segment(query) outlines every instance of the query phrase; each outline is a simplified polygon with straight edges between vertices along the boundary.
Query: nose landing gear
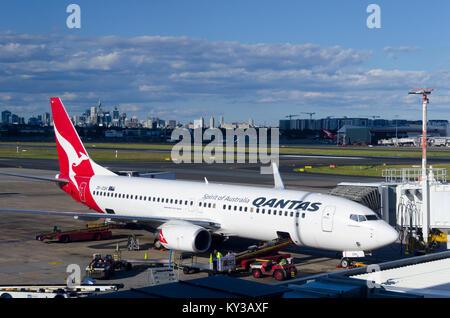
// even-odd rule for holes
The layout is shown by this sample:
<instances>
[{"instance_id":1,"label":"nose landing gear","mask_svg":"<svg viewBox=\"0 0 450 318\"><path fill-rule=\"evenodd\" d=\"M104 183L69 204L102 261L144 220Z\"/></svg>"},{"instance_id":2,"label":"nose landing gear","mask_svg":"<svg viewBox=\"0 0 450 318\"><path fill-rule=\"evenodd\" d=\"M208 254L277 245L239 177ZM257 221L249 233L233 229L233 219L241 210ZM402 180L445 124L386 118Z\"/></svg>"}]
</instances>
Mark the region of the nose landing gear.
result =
<instances>
[{"instance_id":1,"label":"nose landing gear","mask_svg":"<svg viewBox=\"0 0 450 318\"><path fill-rule=\"evenodd\" d=\"M367 254L363 251L346 251L342 252L342 257L338 266L339 267L348 269L349 268L357 267L361 266L365 266L365 264L360 262L357 262L356 259L360 258L364 258Z\"/></svg>"}]
</instances>

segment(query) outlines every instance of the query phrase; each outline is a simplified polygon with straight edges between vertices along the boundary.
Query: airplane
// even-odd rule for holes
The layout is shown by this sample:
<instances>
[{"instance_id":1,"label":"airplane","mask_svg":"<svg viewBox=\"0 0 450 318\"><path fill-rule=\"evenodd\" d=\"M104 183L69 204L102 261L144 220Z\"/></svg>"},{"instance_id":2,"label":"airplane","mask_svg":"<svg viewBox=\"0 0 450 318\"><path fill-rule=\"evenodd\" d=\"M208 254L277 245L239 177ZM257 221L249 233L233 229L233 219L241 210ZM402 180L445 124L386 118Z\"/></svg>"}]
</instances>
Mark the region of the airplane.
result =
<instances>
[{"instance_id":1,"label":"airplane","mask_svg":"<svg viewBox=\"0 0 450 318\"><path fill-rule=\"evenodd\" d=\"M325 134L325 136L327 139L336 140L337 136L329 131L330 130L324 129L322 129Z\"/></svg>"},{"instance_id":2,"label":"airplane","mask_svg":"<svg viewBox=\"0 0 450 318\"><path fill-rule=\"evenodd\" d=\"M142 178L118 175L94 162L89 156L72 123L60 99L54 96L50 101L52 111L60 171L54 178L50 178L1 172L6 175L32 178L54 182L76 201L89 207L93 212L70 212L0 209L0 212L35 213L41 214L73 216L82 220L110 219L125 222L143 222L159 234L159 241L165 248L196 253L204 253L210 249L213 235L224 239L233 236L264 241L269 241L281 238L290 238L295 245L349 253L362 253L371 251L393 243L398 237L397 231L378 217L376 213L362 205L347 199L330 195L286 189L280 175L276 163L272 164L275 188L267 188L252 186L216 184L207 181L201 182Z\"/></svg>"}]
</instances>

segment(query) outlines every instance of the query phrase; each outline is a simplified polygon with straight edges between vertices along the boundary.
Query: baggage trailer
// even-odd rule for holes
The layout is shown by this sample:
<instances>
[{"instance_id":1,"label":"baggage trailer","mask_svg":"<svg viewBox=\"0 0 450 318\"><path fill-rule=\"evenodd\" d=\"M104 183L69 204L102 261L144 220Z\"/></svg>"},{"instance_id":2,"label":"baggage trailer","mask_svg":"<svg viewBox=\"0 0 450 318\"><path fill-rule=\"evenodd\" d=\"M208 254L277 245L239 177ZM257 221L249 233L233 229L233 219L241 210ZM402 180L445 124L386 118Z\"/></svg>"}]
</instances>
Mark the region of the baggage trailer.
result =
<instances>
[{"instance_id":1,"label":"baggage trailer","mask_svg":"<svg viewBox=\"0 0 450 318\"><path fill-rule=\"evenodd\" d=\"M55 226L52 232L42 233L36 235L36 240L42 241L49 240L54 240L58 241L62 243L66 243L74 241L82 241L97 240L108 239L112 237L111 229L116 228L121 228L117 225L95 225L93 226L88 226L85 228L63 231Z\"/></svg>"}]
</instances>

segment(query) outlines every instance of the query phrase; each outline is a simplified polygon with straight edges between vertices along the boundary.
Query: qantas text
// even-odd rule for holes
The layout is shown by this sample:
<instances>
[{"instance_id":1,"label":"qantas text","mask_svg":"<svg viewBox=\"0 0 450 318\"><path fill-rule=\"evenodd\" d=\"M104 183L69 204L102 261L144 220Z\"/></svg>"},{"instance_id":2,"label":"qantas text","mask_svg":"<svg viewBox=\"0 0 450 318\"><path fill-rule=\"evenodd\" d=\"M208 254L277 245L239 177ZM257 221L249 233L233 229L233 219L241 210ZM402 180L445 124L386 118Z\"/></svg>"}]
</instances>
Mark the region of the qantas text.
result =
<instances>
[{"instance_id":1,"label":"qantas text","mask_svg":"<svg viewBox=\"0 0 450 318\"><path fill-rule=\"evenodd\" d=\"M313 202L313 203L305 201L295 200L288 200L278 199L274 198L268 199L264 197L259 197L252 201L253 205L259 208L269 207L271 208L290 209L294 209L296 210L301 209L301 210L314 212L319 210L319 206L323 203L317 202Z\"/></svg>"}]
</instances>

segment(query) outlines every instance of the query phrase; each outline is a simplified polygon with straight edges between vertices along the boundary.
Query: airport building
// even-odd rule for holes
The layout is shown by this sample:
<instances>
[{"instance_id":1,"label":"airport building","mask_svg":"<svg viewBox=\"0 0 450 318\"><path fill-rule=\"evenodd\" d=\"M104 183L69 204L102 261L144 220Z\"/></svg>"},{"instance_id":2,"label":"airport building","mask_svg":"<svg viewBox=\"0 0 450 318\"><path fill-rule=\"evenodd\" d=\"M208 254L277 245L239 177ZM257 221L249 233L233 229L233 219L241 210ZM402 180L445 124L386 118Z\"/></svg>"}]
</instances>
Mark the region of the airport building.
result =
<instances>
[{"instance_id":1,"label":"airport building","mask_svg":"<svg viewBox=\"0 0 450 318\"><path fill-rule=\"evenodd\" d=\"M422 121L395 120L360 118L332 118L328 117L323 119L298 119L280 120L279 123L280 130L285 132L296 131L300 132L305 131L321 131L325 129L335 132L340 143L345 144L361 143L372 144L377 144L379 140L390 138L397 138L416 137L421 135L422 131ZM448 120L429 120L427 134L431 137L443 137L450 136L450 126Z\"/></svg>"}]
</instances>

